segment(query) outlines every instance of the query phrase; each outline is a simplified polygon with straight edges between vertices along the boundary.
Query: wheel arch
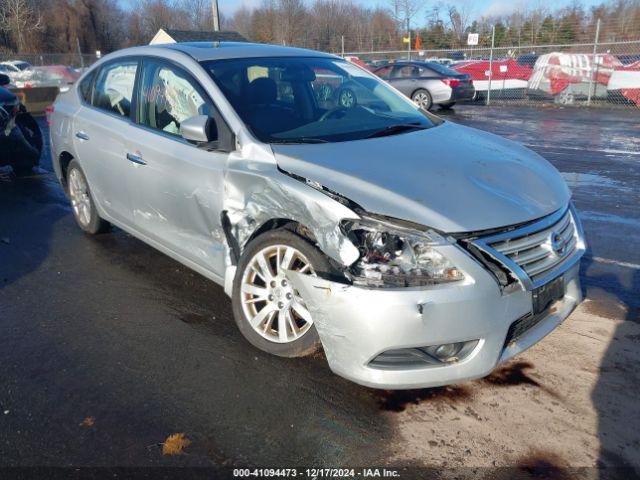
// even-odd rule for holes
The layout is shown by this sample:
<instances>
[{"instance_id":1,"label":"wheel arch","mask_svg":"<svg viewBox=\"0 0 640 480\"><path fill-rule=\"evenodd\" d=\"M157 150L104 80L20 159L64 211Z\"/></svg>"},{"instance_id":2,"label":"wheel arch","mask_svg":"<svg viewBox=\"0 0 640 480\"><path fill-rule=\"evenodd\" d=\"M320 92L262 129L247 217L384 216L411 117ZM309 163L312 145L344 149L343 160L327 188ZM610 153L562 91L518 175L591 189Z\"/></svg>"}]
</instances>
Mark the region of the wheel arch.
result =
<instances>
[{"instance_id":1,"label":"wheel arch","mask_svg":"<svg viewBox=\"0 0 640 480\"><path fill-rule=\"evenodd\" d=\"M67 173L69 165L75 158L72 154L67 151L62 151L58 157L58 162L60 170L61 179L63 183L63 187L66 192L67 186Z\"/></svg>"},{"instance_id":2,"label":"wheel arch","mask_svg":"<svg viewBox=\"0 0 640 480\"><path fill-rule=\"evenodd\" d=\"M242 251L244 251L249 243L264 233L276 229L283 228L291 231L313 243L318 243L312 231L307 227L301 223L295 220L284 218L272 218L261 224L249 237L242 246Z\"/></svg>"}]
</instances>

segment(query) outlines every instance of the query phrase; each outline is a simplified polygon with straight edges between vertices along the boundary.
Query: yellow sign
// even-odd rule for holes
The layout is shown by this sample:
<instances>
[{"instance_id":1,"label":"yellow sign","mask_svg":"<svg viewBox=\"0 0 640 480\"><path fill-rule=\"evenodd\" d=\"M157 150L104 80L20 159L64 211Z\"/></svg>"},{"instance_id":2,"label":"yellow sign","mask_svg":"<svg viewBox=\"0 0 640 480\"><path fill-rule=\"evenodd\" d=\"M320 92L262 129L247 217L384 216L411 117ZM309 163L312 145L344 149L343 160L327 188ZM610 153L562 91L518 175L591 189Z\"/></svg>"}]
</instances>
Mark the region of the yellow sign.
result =
<instances>
[{"instance_id":1,"label":"yellow sign","mask_svg":"<svg viewBox=\"0 0 640 480\"><path fill-rule=\"evenodd\" d=\"M408 37L403 37L403 43L408 43L406 44L410 43L410 38Z\"/></svg>"}]
</instances>

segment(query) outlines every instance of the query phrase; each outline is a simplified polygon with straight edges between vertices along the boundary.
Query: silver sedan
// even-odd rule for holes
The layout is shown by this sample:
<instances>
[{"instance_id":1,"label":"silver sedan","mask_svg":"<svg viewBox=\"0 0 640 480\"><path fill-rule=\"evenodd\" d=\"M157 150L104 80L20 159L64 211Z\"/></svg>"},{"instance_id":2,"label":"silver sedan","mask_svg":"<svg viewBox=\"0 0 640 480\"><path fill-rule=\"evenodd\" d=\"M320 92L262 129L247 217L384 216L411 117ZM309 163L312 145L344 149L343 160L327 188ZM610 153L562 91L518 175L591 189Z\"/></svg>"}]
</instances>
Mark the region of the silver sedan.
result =
<instances>
[{"instance_id":1,"label":"silver sedan","mask_svg":"<svg viewBox=\"0 0 640 480\"><path fill-rule=\"evenodd\" d=\"M570 203L570 192L558 172L540 156L500 137L447 122L423 110L374 75L335 56L308 50L242 43L200 44L136 47L108 55L91 67L69 91L60 94L51 111L51 146L56 174L68 195L79 227L90 235L117 226L223 286L232 301L235 322L246 339L257 348L284 357L304 356L323 348L331 370L362 385L387 388L413 388L447 384L484 376L498 365L539 341L559 325L581 300L578 269L585 245L580 223Z\"/></svg>"}]
</instances>

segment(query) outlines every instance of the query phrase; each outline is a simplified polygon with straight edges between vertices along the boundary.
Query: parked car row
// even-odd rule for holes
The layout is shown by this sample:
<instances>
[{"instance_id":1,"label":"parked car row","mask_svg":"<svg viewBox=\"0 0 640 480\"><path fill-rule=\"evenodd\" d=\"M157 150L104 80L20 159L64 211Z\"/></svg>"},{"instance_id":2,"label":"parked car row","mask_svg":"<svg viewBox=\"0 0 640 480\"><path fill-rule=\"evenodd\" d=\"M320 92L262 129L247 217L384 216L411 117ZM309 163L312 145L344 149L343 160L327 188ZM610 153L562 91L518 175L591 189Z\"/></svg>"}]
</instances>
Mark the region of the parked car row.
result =
<instances>
[{"instance_id":1,"label":"parked car row","mask_svg":"<svg viewBox=\"0 0 640 480\"><path fill-rule=\"evenodd\" d=\"M587 99L591 88L591 98L595 100L607 100L613 103L627 103L640 106L640 55L628 55L616 56L609 54L588 54L553 52L542 55L531 53L523 54L515 58L495 58L490 60L484 56L456 61L446 58L431 58L425 61L364 62L356 57L347 57L350 61L370 70L398 88L422 107L431 108L434 104L447 108L460 101L485 99L490 88L492 98L525 99L547 99L563 105ZM452 82L444 86L447 78ZM439 77L442 81L434 82ZM472 99L468 96L473 91Z\"/></svg>"},{"instance_id":2,"label":"parked car row","mask_svg":"<svg viewBox=\"0 0 640 480\"><path fill-rule=\"evenodd\" d=\"M439 63L432 62L404 61L390 64L374 69L373 73L385 80L414 101L417 105L426 110L430 110L433 105L438 105L442 108L450 108L458 101L472 100L475 95L475 89L470 75L460 73Z\"/></svg>"},{"instance_id":3,"label":"parked car row","mask_svg":"<svg viewBox=\"0 0 640 480\"><path fill-rule=\"evenodd\" d=\"M81 74L83 70L69 66L61 65L34 66L29 63L24 61L6 61L0 63L0 73L7 75L11 81L11 86L17 88L27 88L40 87L61 86L73 84Z\"/></svg>"},{"instance_id":4,"label":"parked car row","mask_svg":"<svg viewBox=\"0 0 640 480\"><path fill-rule=\"evenodd\" d=\"M557 103L566 104L587 99L591 88L591 99L607 100L616 103L629 103L640 106L640 61L624 64L619 57L609 54L586 54L554 52L538 56L531 55L526 58L510 59L494 59L491 65L488 60L474 60L456 63L452 68L458 72L470 74L479 99L486 97L490 85L492 97L546 99L552 100Z\"/></svg>"}]
</instances>

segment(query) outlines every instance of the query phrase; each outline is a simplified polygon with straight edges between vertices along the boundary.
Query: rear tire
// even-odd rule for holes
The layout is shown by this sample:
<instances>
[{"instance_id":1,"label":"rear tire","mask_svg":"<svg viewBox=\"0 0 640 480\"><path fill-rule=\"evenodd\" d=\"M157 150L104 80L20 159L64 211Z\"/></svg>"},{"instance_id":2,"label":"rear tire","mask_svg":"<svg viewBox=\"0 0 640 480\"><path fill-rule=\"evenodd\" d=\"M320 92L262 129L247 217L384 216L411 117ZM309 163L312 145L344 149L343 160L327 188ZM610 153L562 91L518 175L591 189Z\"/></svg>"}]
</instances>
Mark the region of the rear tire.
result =
<instances>
[{"instance_id":1,"label":"rear tire","mask_svg":"<svg viewBox=\"0 0 640 480\"><path fill-rule=\"evenodd\" d=\"M72 206L74 217L79 227L88 234L97 234L105 232L109 230L110 226L109 222L101 218L96 209L94 200L91 193L87 179L77 160L72 160L69 164L66 175L68 191Z\"/></svg>"},{"instance_id":2,"label":"rear tire","mask_svg":"<svg viewBox=\"0 0 640 480\"><path fill-rule=\"evenodd\" d=\"M312 354L321 347L319 336L304 302L298 292L294 290L283 271L288 270L307 272L313 275L332 271L328 258L307 240L286 229L276 229L260 235L248 244L240 260L234 281L232 303L235 321L242 335L253 345L260 350L282 357L300 357ZM268 273L258 262L263 259L268 263ZM282 263L288 263L284 268L278 268ZM284 325L284 334L280 329ZM309 267L302 267L307 262Z\"/></svg>"},{"instance_id":3,"label":"rear tire","mask_svg":"<svg viewBox=\"0 0 640 480\"><path fill-rule=\"evenodd\" d=\"M423 89L419 89L414 92L411 97L412 101L418 106L423 109L427 111L431 109L433 104L432 96L427 90Z\"/></svg>"}]
</instances>

